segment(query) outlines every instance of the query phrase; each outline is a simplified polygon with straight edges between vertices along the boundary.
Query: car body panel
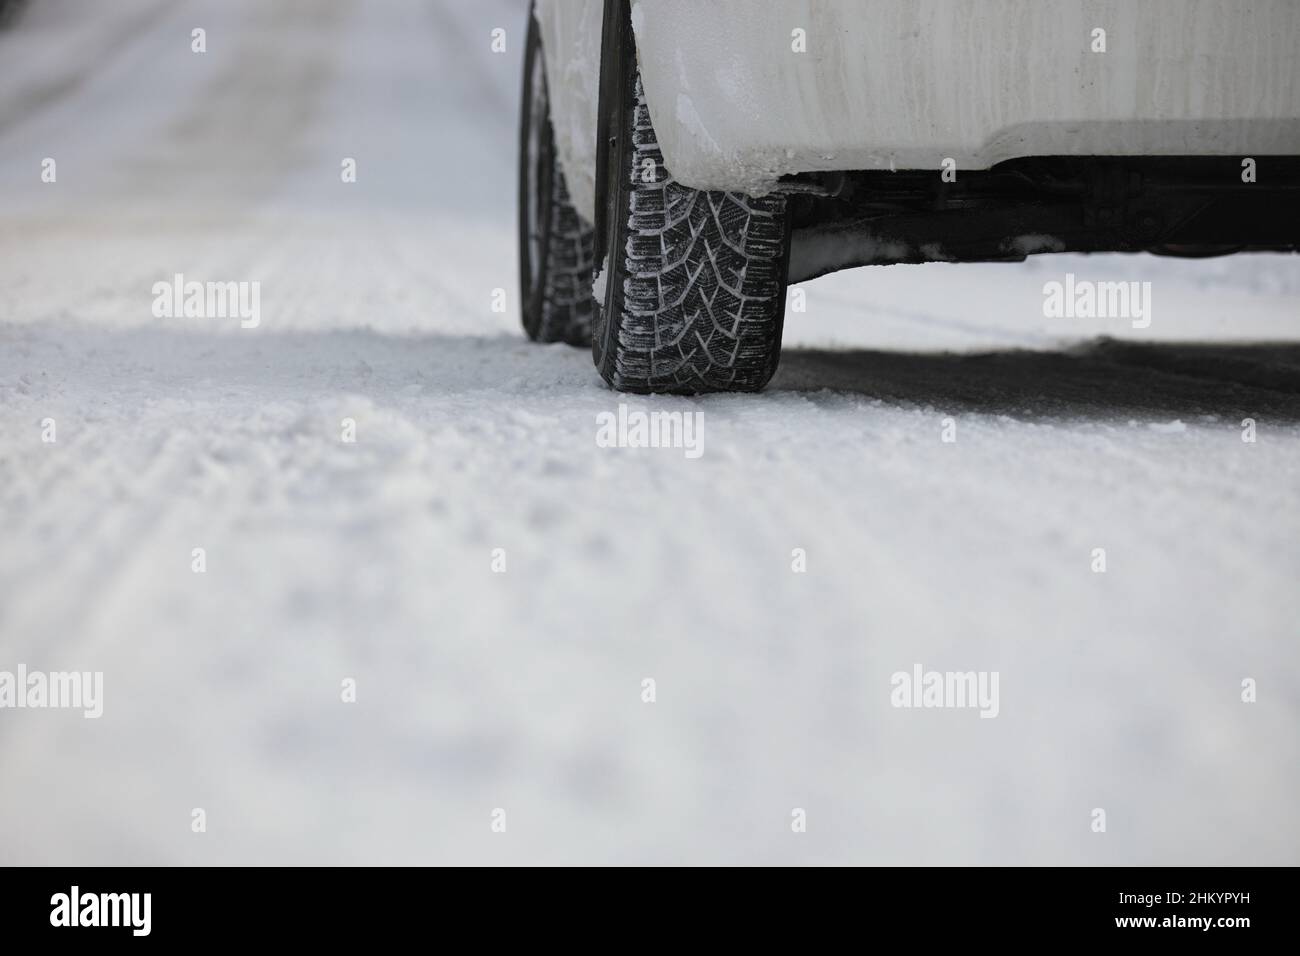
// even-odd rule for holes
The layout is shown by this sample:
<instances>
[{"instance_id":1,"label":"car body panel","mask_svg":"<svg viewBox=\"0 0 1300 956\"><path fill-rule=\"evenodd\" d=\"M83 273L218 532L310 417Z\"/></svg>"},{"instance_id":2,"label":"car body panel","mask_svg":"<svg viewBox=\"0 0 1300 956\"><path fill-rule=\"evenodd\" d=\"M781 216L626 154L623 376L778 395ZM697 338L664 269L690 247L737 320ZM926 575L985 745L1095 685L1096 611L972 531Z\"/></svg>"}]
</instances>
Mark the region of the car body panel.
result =
<instances>
[{"instance_id":1,"label":"car body panel","mask_svg":"<svg viewBox=\"0 0 1300 956\"><path fill-rule=\"evenodd\" d=\"M596 132L604 0L537 0L535 12L541 32L555 143L572 202L579 215L590 224L595 218Z\"/></svg>"},{"instance_id":2,"label":"car body panel","mask_svg":"<svg viewBox=\"0 0 1300 956\"><path fill-rule=\"evenodd\" d=\"M673 176L690 187L764 193L783 175L802 172L880 169L937 169L949 158L961 169L986 169L1004 160L1025 156L1300 155L1300 3L1295 0L782 0L777 4L742 0L636 0L631 9L643 82L666 164ZM576 207L589 220L593 211L601 0L541 0L539 6L561 159ZM1105 52L1094 52L1096 29L1105 29Z\"/></svg>"}]
</instances>

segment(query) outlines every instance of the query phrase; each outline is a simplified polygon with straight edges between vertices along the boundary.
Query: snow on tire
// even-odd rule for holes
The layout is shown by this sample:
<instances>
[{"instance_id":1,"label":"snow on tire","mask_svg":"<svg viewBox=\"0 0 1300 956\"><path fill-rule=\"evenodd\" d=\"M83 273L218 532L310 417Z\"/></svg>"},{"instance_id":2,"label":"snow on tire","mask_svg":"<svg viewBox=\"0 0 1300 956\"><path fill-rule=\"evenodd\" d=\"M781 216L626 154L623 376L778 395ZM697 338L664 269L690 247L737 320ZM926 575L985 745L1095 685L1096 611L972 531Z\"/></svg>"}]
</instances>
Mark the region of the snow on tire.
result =
<instances>
[{"instance_id":1,"label":"snow on tire","mask_svg":"<svg viewBox=\"0 0 1300 956\"><path fill-rule=\"evenodd\" d=\"M551 217L540 308L538 340L546 342L562 341L572 345L586 347L590 342L594 305L592 295L593 249L593 231L582 221L571 203L562 172L557 165L552 182Z\"/></svg>"}]
</instances>

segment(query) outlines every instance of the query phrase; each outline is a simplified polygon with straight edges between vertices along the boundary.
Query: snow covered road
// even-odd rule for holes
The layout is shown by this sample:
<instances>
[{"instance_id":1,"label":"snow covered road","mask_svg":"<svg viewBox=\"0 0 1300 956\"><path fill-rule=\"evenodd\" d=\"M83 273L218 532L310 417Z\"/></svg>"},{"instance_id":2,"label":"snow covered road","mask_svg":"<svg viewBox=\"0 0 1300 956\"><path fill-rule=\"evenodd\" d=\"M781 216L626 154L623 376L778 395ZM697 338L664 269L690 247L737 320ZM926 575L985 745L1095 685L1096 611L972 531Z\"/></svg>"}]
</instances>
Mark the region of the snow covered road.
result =
<instances>
[{"instance_id":1,"label":"snow covered road","mask_svg":"<svg viewBox=\"0 0 1300 956\"><path fill-rule=\"evenodd\" d=\"M764 395L691 399L624 398L602 387L587 351L527 344L518 328L514 218L516 101L524 17L522 0L183 2L37 0L0 40L0 669L103 671L103 712L0 708L0 863L1300 863L1300 256L1200 260L1043 256L1021 265L892 267L839 274L806 284L806 311L789 314L781 371ZM1066 276L1151 281L1153 322L1043 318L1043 284ZM154 317L152 285L179 273L200 280L261 282L260 321ZM891 676L914 669L998 673L999 712L893 707ZM597 415L628 409L702 412L703 452L598 447ZM357 183L340 182L343 158L357 159ZM191 53L192 28L207 30L207 53ZM507 30L507 53L490 51L493 28ZM57 182L41 182L44 158L57 160ZM807 833L792 832L793 809L806 810Z\"/></svg>"}]
</instances>

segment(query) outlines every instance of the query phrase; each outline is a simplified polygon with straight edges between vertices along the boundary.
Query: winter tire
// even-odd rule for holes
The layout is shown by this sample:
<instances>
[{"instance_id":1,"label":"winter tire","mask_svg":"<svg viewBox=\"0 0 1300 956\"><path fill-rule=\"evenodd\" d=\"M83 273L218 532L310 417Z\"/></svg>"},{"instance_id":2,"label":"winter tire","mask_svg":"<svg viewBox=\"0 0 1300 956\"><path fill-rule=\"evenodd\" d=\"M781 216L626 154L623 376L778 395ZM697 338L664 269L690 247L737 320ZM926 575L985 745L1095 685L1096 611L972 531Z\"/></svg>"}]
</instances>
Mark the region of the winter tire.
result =
<instances>
[{"instance_id":1,"label":"winter tire","mask_svg":"<svg viewBox=\"0 0 1300 956\"><path fill-rule=\"evenodd\" d=\"M519 225L520 288L523 299L522 318L525 331L531 339L541 342L563 342L584 347L590 343L592 312L593 230L582 221L571 202L555 146L545 75L540 28L530 8L526 47L520 133Z\"/></svg>"},{"instance_id":2,"label":"winter tire","mask_svg":"<svg viewBox=\"0 0 1300 956\"><path fill-rule=\"evenodd\" d=\"M790 235L784 195L755 198L740 193L694 190L675 181L665 167L641 86L628 0L606 0L602 51L597 178L597 247L604 257L595 284L597 314L593 331L593 356L603 379L619 391L689 394L717 391L758 391L770 380L779 360Z\"/></svg>"}]
</instances>

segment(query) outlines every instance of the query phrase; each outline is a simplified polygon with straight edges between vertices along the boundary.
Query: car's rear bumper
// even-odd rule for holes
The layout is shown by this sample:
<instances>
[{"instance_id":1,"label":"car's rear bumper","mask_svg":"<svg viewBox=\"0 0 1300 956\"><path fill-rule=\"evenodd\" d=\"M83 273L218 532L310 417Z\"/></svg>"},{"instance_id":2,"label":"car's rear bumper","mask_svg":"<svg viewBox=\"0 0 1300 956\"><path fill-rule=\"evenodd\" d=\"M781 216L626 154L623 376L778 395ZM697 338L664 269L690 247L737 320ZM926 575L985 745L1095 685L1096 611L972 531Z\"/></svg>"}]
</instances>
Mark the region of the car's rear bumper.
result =
<instances>
[{"instance_id":1,"label":"car's rear bumper","mask_svg":"<svg viewBox=\"0 0 1300 956\"><path fill-rule=\"evenodd\" d=\"M959 169L983 169L1015 157L1110 155L1300 155L1300 3L1295 0L788 0L769 4L743 0L635 0L633 17L647 97L666 163L675 177L694 187L761 191L785 173L855 169L938 169L948 157ZM1094 29L1105 29L1106 52L1093 52ZM796 52L800 29L807 52Z\"/></svg>"}]
</instances>

